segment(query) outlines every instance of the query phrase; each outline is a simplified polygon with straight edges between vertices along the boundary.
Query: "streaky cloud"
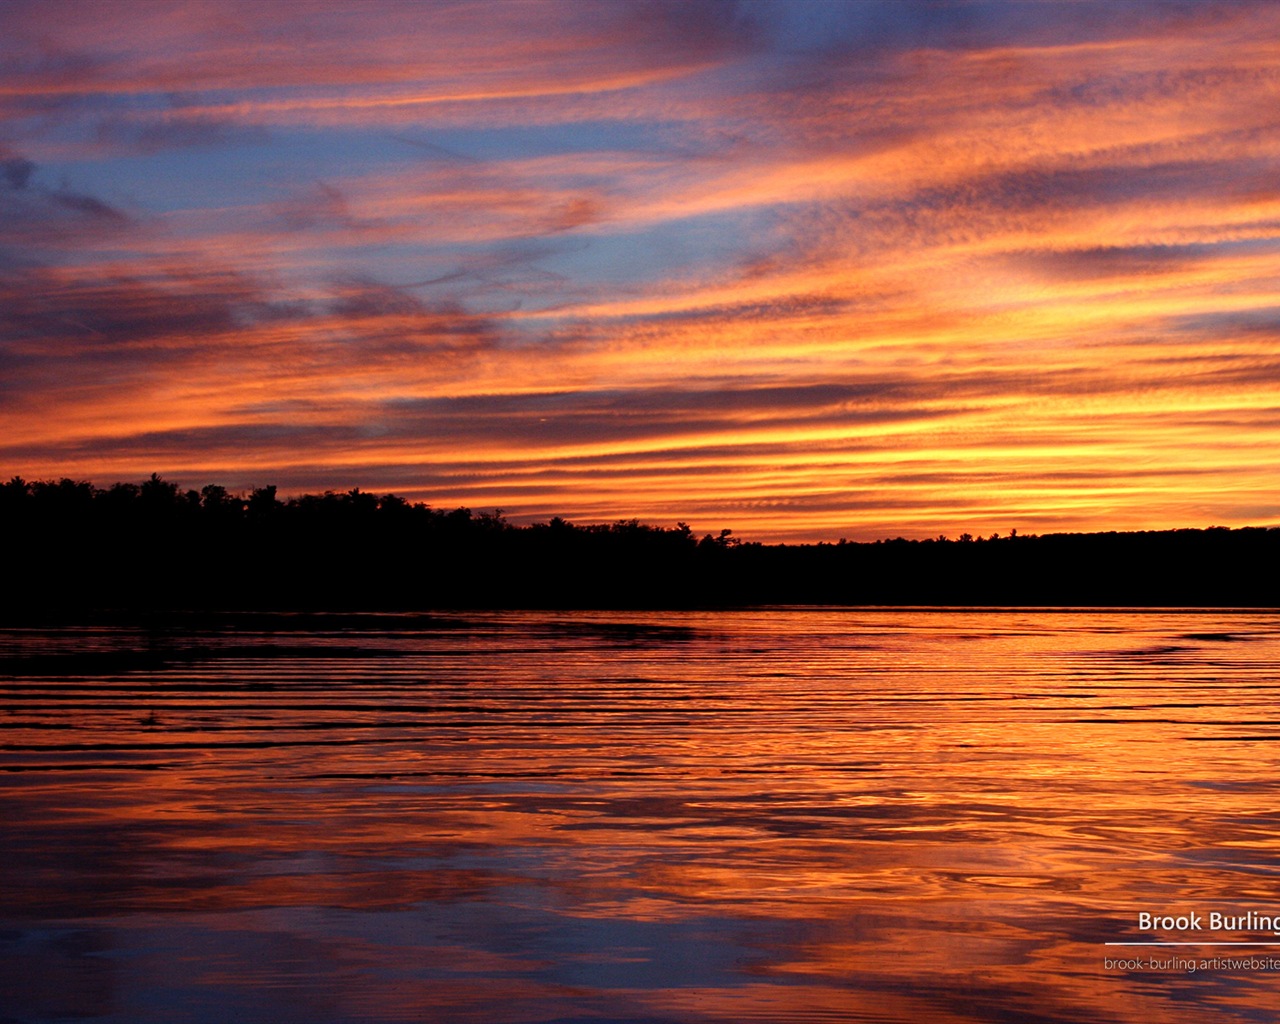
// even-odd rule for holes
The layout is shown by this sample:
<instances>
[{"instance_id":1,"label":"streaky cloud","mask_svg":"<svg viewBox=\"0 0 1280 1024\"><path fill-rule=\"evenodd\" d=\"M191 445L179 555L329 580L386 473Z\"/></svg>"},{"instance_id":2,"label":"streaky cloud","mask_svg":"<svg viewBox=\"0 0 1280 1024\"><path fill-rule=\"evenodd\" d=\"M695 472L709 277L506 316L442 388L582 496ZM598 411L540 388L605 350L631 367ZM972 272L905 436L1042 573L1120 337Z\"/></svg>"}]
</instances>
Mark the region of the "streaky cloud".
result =
<instances>
[{"instance_id":1,"label":"streaky cloud","mask_svg":"<svg viewBox=\"0 0 1280 1024\"><path fill-rule=\"evenodd\" d=\"M36 478L166 475L315 488L396 488L422 500L504 506L515 517L711 519L762 537L818 539L1046 525L1081 528L1202 525L1274 507L1276 280L1280 279L1280 121L1268 100L1280 86L1280 8L1260 3L627 3L269 4L222 2L143 6L53 1L0 6L0 454L8 470Z\"/></svg>"}]
</instances>

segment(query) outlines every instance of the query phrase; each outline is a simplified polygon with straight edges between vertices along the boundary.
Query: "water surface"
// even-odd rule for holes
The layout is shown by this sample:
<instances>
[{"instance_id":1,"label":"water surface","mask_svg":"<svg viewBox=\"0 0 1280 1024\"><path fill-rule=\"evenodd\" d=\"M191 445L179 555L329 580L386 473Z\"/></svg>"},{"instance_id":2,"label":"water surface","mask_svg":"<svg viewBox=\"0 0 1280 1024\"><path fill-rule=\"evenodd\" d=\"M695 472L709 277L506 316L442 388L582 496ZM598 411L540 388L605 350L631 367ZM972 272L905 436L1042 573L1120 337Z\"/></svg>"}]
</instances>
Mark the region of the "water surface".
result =
<instances>
[{"instance_id":1,"label":"water surface","mask_svg":"<svg viewBox=\"0 0 1280 1024\"><path fill-rule=\"evenodd\" d=\"M1252 966L1199 966L1231 949L1125 949L1148 960L1142 969L1107 967L1123 950L1103 943L1166 937L1140 934L1137 914L1249 909L1280 914L1280 617L1263 612L775 611L720 613L565 613L248 619L219 625L0 631L0 858L0 1020L160 1022L289 1021L589 1022L1253 1021L1278 1019L1280 948L1251 947ZM1254 933L1172 938L1267 940Z\"/></svg>"}]
</instances>

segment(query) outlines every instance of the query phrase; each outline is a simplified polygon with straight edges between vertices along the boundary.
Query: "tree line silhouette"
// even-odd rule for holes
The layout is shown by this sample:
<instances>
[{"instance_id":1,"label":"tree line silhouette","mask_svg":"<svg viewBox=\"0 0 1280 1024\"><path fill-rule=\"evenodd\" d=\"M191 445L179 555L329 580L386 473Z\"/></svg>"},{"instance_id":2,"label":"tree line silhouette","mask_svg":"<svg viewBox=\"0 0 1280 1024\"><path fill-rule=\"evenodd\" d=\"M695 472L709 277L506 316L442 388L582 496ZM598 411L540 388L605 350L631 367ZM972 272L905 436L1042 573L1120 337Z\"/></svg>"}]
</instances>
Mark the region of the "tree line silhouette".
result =
<instances>
[{"instance_id":1,"label":"tree line silhouette","mask_svg":"<svg viewBox=\"0 0 1280 1024\"><path fill-rule=\"evenodd\" d=\"M106 488L70 480L0 483L0 527L10 542L1 607L9 616L64 610L364 610L458 608L728 607L761 604L1048 606L1280 606L1280 528L1209 529L973 538L770 545L738 541L728 529L698 538L686 524L661 528L633 520L578 526L559 518L528 526L513 526L499 513L436 509L393 494L377 495L356 489L280 499L274 485L235 495L217 484L186 491L154 474L141 484L118 483Z\"/></svg>"}]
</instances>

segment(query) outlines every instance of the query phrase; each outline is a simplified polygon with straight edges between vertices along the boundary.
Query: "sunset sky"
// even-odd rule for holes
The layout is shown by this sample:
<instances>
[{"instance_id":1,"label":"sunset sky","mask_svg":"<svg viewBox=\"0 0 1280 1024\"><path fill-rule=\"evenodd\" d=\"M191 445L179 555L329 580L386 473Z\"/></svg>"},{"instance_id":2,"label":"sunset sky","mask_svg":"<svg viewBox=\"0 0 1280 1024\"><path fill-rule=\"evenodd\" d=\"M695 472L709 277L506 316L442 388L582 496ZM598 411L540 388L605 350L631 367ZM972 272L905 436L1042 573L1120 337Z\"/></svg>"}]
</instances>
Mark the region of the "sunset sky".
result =
<instances>
[{"instance_id":1,"label":"sunset sky","mask_svg":"<svg viewBox=\"0 0 1280 1024\"><path fill-rule=\"evenodd\" d=\"M279 485L282 495L327 489L393 491L440 507L503 508L513 521L639 519L774 540L1280 524L1280 4L687 2L270 3L6 2L0 3L0 475L135 482L155 471L185 487Z\"/></svg>"}]
</instances>

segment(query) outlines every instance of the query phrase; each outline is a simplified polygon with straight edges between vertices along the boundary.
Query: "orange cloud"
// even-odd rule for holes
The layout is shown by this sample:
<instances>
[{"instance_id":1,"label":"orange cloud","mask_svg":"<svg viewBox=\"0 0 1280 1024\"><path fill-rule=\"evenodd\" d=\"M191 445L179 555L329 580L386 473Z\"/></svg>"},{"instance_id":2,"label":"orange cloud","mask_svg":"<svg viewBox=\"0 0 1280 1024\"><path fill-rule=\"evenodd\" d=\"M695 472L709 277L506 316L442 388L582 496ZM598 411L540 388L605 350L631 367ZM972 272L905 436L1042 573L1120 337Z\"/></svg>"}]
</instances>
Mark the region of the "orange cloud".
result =
<instances>
[{"instance_id":1,"label":"orange cloud","mask_svg":"<svg viewBox=\"0 0 1280 1024\"><path fill-rule=\"evenodd\" d=\"M642 518L791 539L1280 522L1266 454L1280 439L1276 405L1280 200L1274 186L1280 16L1274 8L1138 9L1095 25L1072 22L1071 7L1034 9L1021 27L993 23L922 46L906 8L882 24L808 38L782 5L739 19L724 5L674 5L653 18L571 4L433 7L391 4L375 19L336 6L188 5L141 19L114 5L59 19L57 3L7 9L0 105L8 127L0 145L0 452L7 472L112 479L161 472L192 482L397 490L437 504L501 505L517 518Z\"/></svg>"}]
</instances>

